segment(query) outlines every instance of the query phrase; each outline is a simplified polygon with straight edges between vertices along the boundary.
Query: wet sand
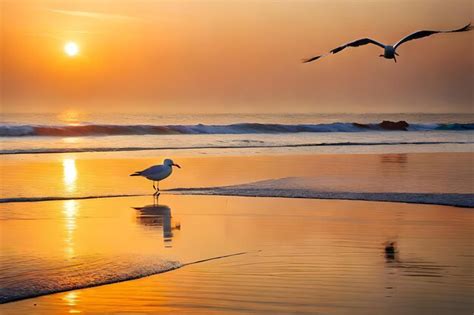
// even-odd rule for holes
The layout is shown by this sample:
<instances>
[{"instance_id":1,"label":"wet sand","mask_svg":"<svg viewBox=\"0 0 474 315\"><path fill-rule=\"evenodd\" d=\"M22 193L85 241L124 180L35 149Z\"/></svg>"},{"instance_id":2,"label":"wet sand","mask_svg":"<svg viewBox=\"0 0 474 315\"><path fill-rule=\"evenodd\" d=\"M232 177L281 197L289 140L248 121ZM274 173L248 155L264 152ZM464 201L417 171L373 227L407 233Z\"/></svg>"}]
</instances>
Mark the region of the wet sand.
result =
<instances>
[{"instance_id":1,"label":"wet sand","mask_svg":"<svg viewBox=\"0 0 474 315\"><path fill-rule=\"evenodd\" d=\"M472 233L472 210L443 206L355 201L209 196L176 196L163 194L159 200L160 209L149 196L74 201L76 210L71 211L68 201L50 201L31 204L15 203L2 205L2 253L31 249L38 256L77 259L95 253L113 259L127 253L156 256L187 263L207 258L241 252L245 254L182 267L176 270L136 280L54 294L0 305L1 314L120 313L187 313L191 314L260 313L273 314L277 313L426 314L468 314L473 310ZM389 256L383 251L386 241L396 241L397 253Z\"/></svg>"},{"instance_id":2,"label":"wet sand","mask_svg":"<svg viewBox=\"0 0 474 315\"><path fill-rule=\"evenodd\" d=\"M298 188L331 191L438 193L473 193L474 161L474 153L413 153L409 154L387 154L291 155L208 156L196 155L173 157L183 168L174 171L173 175L161 184L161 189L209 187L244 184L260 181L292 177L287 188ZM165 157L159 152L150 157L120 152L107 154L101 153L34 155L27 155L19 157L4 156L0 165L2 180L1 198L16 197L67 197L133 194L149 194L153 192L152 183L142 178L127 176L135 171L144 169L151 165L160 164Z\"/></svg>"}]
</instances>

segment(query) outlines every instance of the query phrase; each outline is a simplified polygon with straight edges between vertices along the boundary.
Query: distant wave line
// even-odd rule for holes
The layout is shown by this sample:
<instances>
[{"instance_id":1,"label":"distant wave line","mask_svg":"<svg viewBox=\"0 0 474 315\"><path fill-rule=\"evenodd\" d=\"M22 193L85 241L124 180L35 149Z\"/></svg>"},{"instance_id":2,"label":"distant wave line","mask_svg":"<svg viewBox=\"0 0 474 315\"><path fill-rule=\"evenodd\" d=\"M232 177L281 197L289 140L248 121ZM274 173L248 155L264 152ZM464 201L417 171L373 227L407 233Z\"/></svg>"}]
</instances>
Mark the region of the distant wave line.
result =
<instances>
[{"instance_id":1,"label":"distant wave line","mask_svg":"<svg viewBox=\"0 0 474 315\"><path fill-rule=\"evenodd\" d=\"M404 142L333 142L292 144L264 145L239 145L232 146L226 145L204 146L150 147L120 147L76 148L57 148L35 149L20 149L0 150L0 155L33 154L75 153L112 152L137 151L170 150L188 150L211 149L241 149L264 148L287 148L310 147L341 146L381 146L386 145L390 146L399 145L426 145L449 144L473 144L474 141L423 141L413 142L408 141Z\"/></svg>"},{"instance_id":2,"label":"distant wave line","mask_svg":"<svg viewBox=\"0 0 474 315\"><path fill-rule=\"evenodd\" d=\"M359 124L355 122L347 123L337 122L333 123L313 124L284 124L262 123L240 123L224 125L206 125L202 124L190 125L124 125L102 124L67 125L14 125L6 124L0 125L0 137L21 137L36 136L65 137L131 135L161 135L184 134L258 134L281 133L323 132L352 132L401 130L410 131L453 130L474 130L474 123L443 123L421 124L409 124L405 122L394 122L386 121L382 123Z\"/></svg>"}]
</instances>

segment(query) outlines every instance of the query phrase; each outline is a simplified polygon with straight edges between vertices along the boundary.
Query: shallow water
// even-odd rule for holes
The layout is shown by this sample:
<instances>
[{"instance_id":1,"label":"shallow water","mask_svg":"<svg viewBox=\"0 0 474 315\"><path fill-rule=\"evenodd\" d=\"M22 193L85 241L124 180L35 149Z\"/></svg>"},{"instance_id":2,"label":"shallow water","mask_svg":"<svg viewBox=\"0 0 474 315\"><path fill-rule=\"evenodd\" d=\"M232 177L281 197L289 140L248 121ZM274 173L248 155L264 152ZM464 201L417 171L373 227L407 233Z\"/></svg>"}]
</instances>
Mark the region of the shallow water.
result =
<instances>
[{"instance_id":1,"label":"shallow water","mask_svg":"<svg viewBox=\"0 0 474 315\"><path fill-rule=\"evenodd\" d=\"M76 288L127 280L161 272L180 267L180 263L169 259L158 251L153 250L154 241L147 238L140 229L126 220L134 214L133 209L122 207L116 211L118 201L110 201L102 203L103 207L96 209L76 200L65 200L54 202L12 204L0 206L0 217L2 232L2 242L0 260L2 267L0 274L0 302L3 302ZM169 213L163 215L170 221ZM134 246L125 246L126 243ZM171 225L166 228L172 229Z\"/></svg>"},{"instance_id":2,"label":"shallow water","mask_svg":"<svg viewBox=\"0 0 474 315\"><path fill-rule=\"evenodd\" d=\"M244 188L272 190L270 196L277 196L278 190L293 190L317 192L386 193L473 194L474 188L472 180L474 173L472 153L432 153L428 154L339 155L295 155L245 156L173 157L183 168L174 170L173 175L161 184L161 189L217 187L233 185ZM153 192L152 183L142 178L127 176L133 172L161 162L165 156L159 155L146 158L131 156L127 153L117 153L107 156L95 154L60 154L3 158L0 167L3 184L1 194L2 202L11 198L23 198L23 200L32 200L36 198L104 196L130 194L149 194Z\"/></svg>"},{"instance_id":3,"label":"shallow water","mask_svg":"<svg viewBox=\"0 0 474 315\"><path fill-rule=\"evenodd\" d=\"M87 253L93 253L105 261L116 261L110 270L127 270L127 264L118 265L122 257L118 254L140 252L142 256L130 257L139 266L143 254L183 263L243 251L247 254L184 267L169 273L113 285L69 292L3 305L0 309L7 313L38 313L59 314L70 312L121 312L232 313L358 313L428 314L433 313L459 314L472 312L474 294L472 264L472 210L452 207L352 201L331 201L273 198L257 198L202 196L181 196L161 195L159 207L150 203L152 197L136 197L77 201L79 211L68 217L64 211L65 201L53 201L30 204L2 204L2 253L27 252L49 259L56 253L66 261L71 254L79 259ZM19 277L16 285L26 285L39 278L48 276L51 265L47 263L28 266L36 269ZM389 255L384 254L384 244L389 241L396 241L397 254ZM86 263L81 267L87 271L97 266ZM11 255L7 266L16 269ZM75 228L71 231L69 220L74 220Z\"/></svg>"}]
</instances>

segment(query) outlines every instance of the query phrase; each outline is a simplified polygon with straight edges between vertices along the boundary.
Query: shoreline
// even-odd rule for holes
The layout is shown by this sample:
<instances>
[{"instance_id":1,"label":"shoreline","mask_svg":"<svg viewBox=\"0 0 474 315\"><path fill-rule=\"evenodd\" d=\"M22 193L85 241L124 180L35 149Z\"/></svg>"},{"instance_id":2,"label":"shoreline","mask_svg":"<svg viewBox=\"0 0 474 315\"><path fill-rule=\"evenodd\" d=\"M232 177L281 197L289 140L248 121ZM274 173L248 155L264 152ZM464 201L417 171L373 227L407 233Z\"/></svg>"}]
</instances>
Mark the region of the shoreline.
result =
<instances>
[{"instance_id":1,"label":"shoreline","mask_svg":"<svg viewBox=\"0 0 474 315\"><path fill-rule=\"evenodd\" d=\"M407 204L434 205L464 208L474 208L474 194L434 194L408 193L348 192L322 192L307 190L277 190L253 189L249 190L236 188L228 190L228 186L222 187L184 188L175 188L161 191L167 195L188 195L221 196L244 197L267 198L303 199L324 200L342 200L374 202L407 203ZM97 199L134 197L153 196L150 194L131 194L129 195L80 196L74 197L36 197L30 198L26 197L10 198L6 198L0 199L0 204L58 201ZM454 201L437 200L437 197L446 197L452 199L458 199L457 203Z\"/></svg>"},{"instance_id":2,"label":"shoreline","mask_svg":"<svg viewBox=\"0 0 474 315\"><path fill-rule=\"evenodd\" d=\"M267 155L207 156L175 157L184 168L176 171L162 185L162 191L167 193L275 197L354 200L403 202L474 207L471 179L474 174L472 167L474 153L420 153L398 154L290 154ZM82 153L77 155L69 154L39 155L25 158L5 159L0 166L5 185L0 198L0 204L36 202L55 200L82 199L147 195L151 193L151 182L142 178L128 178L129 174L138 169L143 169L162 160L164 156L140 157L116 153L114 157ZM18 174L31 174L27 179Z\"/></svg>"},{"instance_id":3,"label":"shoreline","mask_svg":"<svg viewBox=\"0 0 474 315\"><path fill-rule=\"evenodd\" d=\"M474 194L431 194L409 193L379 193L375 192L371 193L357 192L325 192L294 190L284 190L272 191L255 189L249 190L241 189L231 190L227 191L226 187L212 187L208 188L193 188L189 189L177 188L169 191L178 193L184 191L183 195L206 195L211 196L215 195L222 196L245 197L258 197L276 198L328 200L348 200L355 201L378 202L402 203L413 204L422 204L446 206L465 208L474 208ZM456 203L447 201L433 200L441 196L451 198L461 199ZM472 200L463 200L468 198Z\"/></svg>"}]
</instances>

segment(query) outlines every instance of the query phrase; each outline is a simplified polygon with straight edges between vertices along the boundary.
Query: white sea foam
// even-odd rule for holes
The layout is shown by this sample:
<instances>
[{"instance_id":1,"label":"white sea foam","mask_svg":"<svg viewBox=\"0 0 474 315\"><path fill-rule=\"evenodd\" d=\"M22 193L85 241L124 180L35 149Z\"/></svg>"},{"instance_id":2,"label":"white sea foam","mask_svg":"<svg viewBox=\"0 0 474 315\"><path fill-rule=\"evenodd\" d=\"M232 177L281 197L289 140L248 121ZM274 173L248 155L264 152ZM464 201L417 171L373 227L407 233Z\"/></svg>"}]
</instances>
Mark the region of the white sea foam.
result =
<instances>
[{"instance_id":1,"label":"white sea foam","mask_svg":"<svg viewBox=\"0 0 474 315\"><path fill-rule=\"evenodd\" d=\"M8 255L2 258L2 269L0 273L0 281L2 285L0 289L0 303L4 303L53 293L131 280L175 269L182 266L179 262L166 260L160 257L135 255L126 256L124 255L105 258L97 255L79 256L69 260L62 259L30 257L26 255L19 257Z\"/></svg>"}]
</instances>

